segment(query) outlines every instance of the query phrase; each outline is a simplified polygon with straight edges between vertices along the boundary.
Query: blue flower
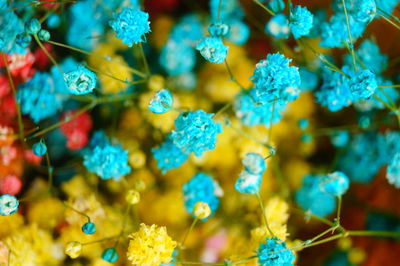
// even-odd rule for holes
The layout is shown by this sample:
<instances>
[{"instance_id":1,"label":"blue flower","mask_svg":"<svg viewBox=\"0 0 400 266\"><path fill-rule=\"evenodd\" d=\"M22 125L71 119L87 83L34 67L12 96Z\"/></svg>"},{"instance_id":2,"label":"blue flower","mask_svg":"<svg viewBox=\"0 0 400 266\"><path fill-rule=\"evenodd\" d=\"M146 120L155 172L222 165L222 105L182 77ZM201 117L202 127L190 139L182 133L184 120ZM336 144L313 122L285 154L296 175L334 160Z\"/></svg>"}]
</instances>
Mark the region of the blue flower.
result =
<instances>
[{"instance_id":1,"label":"blue flower","mask_svg":"<svg viewBox=\"0 0 400 266\"><path fill-rule=\"evenodd\" d=\"M247 24L240 20L236 19L229 21L229 28L230 28L227 36L226 37L229 41L238 45L242 45L246 43L248 40L250 36L250 30Z\"/></svg>"},{"instance_id":2,"label":"blue flower","mask_svg":"<svg viewBox=\"0 0 400 266\"><path fill-rule=\"evenodd\" d=\"M309 175L304 178L301 186L295 195L295 199L297 204L303 208L304 210L309 211L313 214L321 217L325 217L334 211L336 207L335 197L325 192L321 191L320 185L323 177Z\"/></svg>"},{"instance_id":3,"label":"blue flower","mask_svg":"<svg viewBox=\"0 0 400 266\"><path fill-rule=\"evenodd\" d=\"M282 14L278 14L278 15L273 16L265 26L265 32L279 39L286 39L289 37L290 31L289 22L286 16Z\"/></svg>"},{"instance_id":4,"label":"blue flower","mask_svg":"<svg viewBox=\"0 0 400 266\"><path fill-rule=\"evenodd\" d=\"M193 152L197 156L201 156L203 152L214 149L216 145L217 135L223 131L221 126L219 123L215 123L212 118L213 114L206 113L202 110L181 113L175 121L175 129L171 132L171 137L175 145L179 148L185 153L188 154Z\"/></svg>"},{"instance_id":5,"label":"blue flower","mask_svg":"<svg viewBox=\"0 0 400 266\"><path fill-rule=\"evenodd\" d=\"M344 107L351 105L352 95L348 86L349 80L346 76L339 73L329 70L324 70L322 78L323 82L321 88L315 93L316 101L323 106L326 106L331 112L335 112L340 110Z\"/></svg>"},{"instance_id":6,"label":"blue flower","mask_svg":"<svg viewBox=\"0 0 400 266\"><path fill-rule=\"evenodd\" d=\"M83 224L82 228L81 228L83 233L88 234L94 234L96 231L96 226L95 224L91 222L86 222L88 223Z\"/></svg>"},{"instance_id":7,"label":"blue flower","mask_svg":"<svg viewBox=\"0 0 400 266\"><path fill-rule=\"evenodd\" d=\"M275 13L279 13L283 11L284 11L285 6L285 2L282 0L271 0L267 2L267 7L273 11Z\"/></svg>"},{"instance_id":8,"label":"blue flower","mask_svg":"<svg viewBox=\"0 0 400 266\"><path fill-rule=\"evenodd\" d=\"M223 63L227 55L228 49L228 47L224 45L222 39L218 37L213 37L207 36L200 40L201 41L197 44L196 48L206 60L211 62L214 63Z\"/></svg>"},{"instance_id":9,"label":"blue flower","mask_svg":"<svg viewBox=\"0 0 400 266\"><path fill-rule=\"evenodd\" d=\"M34 154L38 156L42 156L46 154L47 150L47 148L45 144L44 144L42 140L32 145L32 150Z\"/></svg>"},{"instance_id":10,"label":"blue flower","mask_svg":"<svg viewBox=\"0 0 400 266\"><path fill-rule=\"evenodd\" d=\"M396 6L398 5L399 1L400 0L375 0L376 2L377 8L381 9L385 12L389 14L391 14Z\"/></svg>"},{"instance_id":11,"label":"blue flower","mask_svg":"<svg viewBox=\"0 0 400 266\"><path fill-rule=\"evenodd\" d=\"M243 8L241 6L240 2L237 0L222 0L224 1L216 0L210 0L209 2L210 8L211 20L214 21L227 21L234 18L238 19L242 19L244 16ZM221 5L219 9L220 2L222 4ZM218 13L220 13L219 18L218 17Z\"/></svg>"},{"instance_id":12,"label":"blue flower","mask_svg":"<svg viewBox=\"0 0 400 266\"><path fill-rule=\"evenodd\" d=\"M291 10L290 15L290 21L289 26L292 33L295 39L297 39L303 36L305 36L309 34L313 25L313 15L306 7L296 6Z\"/></svg>"},{"instance_id":13,"label":"blue flower","mask_svg":"<svg viewBox=\"0 0 400 266\"><path fill-rule=\"evenodd\" d=\"M258 262L261 266L288 266L293 265L294 259L295 261L295 256L292 251L288 248L286 243L275 237L268 237L265 239L265 243L261 243L257 252Z\"/></svg>"},{"instance_id":14,"label":"blue flower","mask_svg":"<svg viewBox=\"0 0 400 266\"><path fill-rule=\"evenodd\" d=\"M346 146L349 141L350 135L349 137L349 132L344 130L339 130L330 134L330 139L333 145L336 147L340 148Z\"/></svg>"},{"instance_id":15,"label":"blue flower","mask_svg":"<svg viewBox=\"0 0 400 266\"><path fill-rule=\"evenodd\" d=\"M253 98L246 90L236 96L234 103L234 108L236 115L241 121L244 124L248 126L263 125L268 128L273 125L279 122L282 118L282 113L286 106L285 104L280 101L270 102L264 104L260 104L256 102ZM253 89L249 91L251 92Z\"/></svg>"},{"instance_id":16,"label":"blue flower","mask_svg":"<svg viewBox=\"0 0 400 266\"><path fill-rule=\"evenodd\" d=\"M159 60L160 64L169 75L178 75L192 71L195 65L196 61L196 55L194 49L190 46L182 42L171 40L170 39L162 49L161 54Z\"/></svg>"},{"instance_id":17,"label":"blue flower","mask_svg":"<svg viewBox=\"0 0 400 266\"><path fill-rule=\"evenodd\" d=\"M173 103L173 98L169 90L167 89L158 90L151 100L148 107L153 113L158 114L162 114L169 111L172 107Z\"/></svg>"},{"instance_id":18,"label":"blue flower","mask_svg":"<svg viewBox=\"0 0 400 266\"><path fill-rule=\"evenodd\" d=\"M9 54L16 53L25 54L25 49L19 45L15 42L17 34L19 34L24 31L24 24L13 11L7 10L10 8L7 4L7 1L4 1L3 5L0 6L0 13L1 11L0 20L0 51Z\"/></svg>"},{"instance_id":19,"label":"blue flower","mask_svg":"<svg viewBox=\"0 0 400 266\"><path fill-rule=\"evenodd\" d=\"M397 188L400 188L400 151L398 152L397 152L388 166L387 171L386 177L389 183L393 185Z\"/></svg>"},{"instance_id":20,"label":"blue flower","mask_svg":"<svg viewBox=\"0 0 400 266\"><path fill-rule=\"evenodd\" d=\"M208 204L211 210L211 217L219 207L219 201L218 197L221 193L221 189L215 180L210 176L204 173L197 173L193 178L183 185L183 189L184 201L186 210L194 216L193 212L194 206L198 201L204 202Z\"/></svg>"},{"instance_id":21,"label":"blue flower","mask_svg":"<svg viewBox=\"0 0 400 266\"><path fill-rule=\"evenodd\" d=\"M301 119L299 120L298 120L297 124L300 130L304 131L305 130L309 127L309 120L305 119Z\"/></svg>"},{"instance_id":22,"label":"blue flower","mask_svg":"<svg viewBox=\"0 0 400 266\"><path fill-rule=\"evenodd\" d=\"M365 65L369 69L375 73L381 73L387 69L388 63L388 57L380 52L379 46L374 42L370 40L364 40L355 52L357 57L362 63L361 65L357 59L356 64L361 70ZM352 55L348 54L344 56L344 61L346 65L352 65Z\"/></svg>"},{"instance_id":23,"label":"blue flower","mask_svg":"<svg viewBox=\"0 0 400 266\"><path fill-rule=\"evenodd\" d=\"M227 35L229 31L229 27L227 24L219 22L216 22L209 25L208 30L209 34L214 37L218 37Z\"/></svg>"},{"instance_id":24,"label":"blue flower","mask_svg":"<svg viewBox=\"0 0 400 266\"><path fill-rule=\"evenodd\" d=\"M163 143L157 148L155 148L151 149L151 151L155 159L156 159L158 168L161 169L163 174L172 169L180 167L188 158L188 156L184 153L174 144L170 138L171 137L167 137L164 143Z\"/></svg>"},{"instance_id":25,"label":"blue flower","mask_svg":"<svg viewBox=\"0 0 400 266\"><path fill-rule=\"evenodd\" d=\"M266 165L263 157L257 153L256 153L251 152L246 154L244 160L243 158L242 162L245 168L245 170L252 174L258 174L262 175L265 171L266 169Z\"/></svg>"},{"instance_id":26,"label":"blue flower","mask_svg":"<svg viewBox=\"0 0 400 266\"><path fill-rule=\"evenodd\" d=\"M110 263L113 263L118 260L119 256L115 248L107 248L102 252L101 257L102 259Z\"/></svg>"},{"instance_id":27,"label":"blue flower","mask_svg":"<svg viewBox=\"0 0 400 266\"><path fill-rule=\"evenodd\" d=\"M356 20L363 23L368 23L373 20L376 14L376 5L375 0L356 0L355 3L356 8L354 8L354 16L355 20Z\"/></svg>"},{"instance_id":28,"label":"blue flower","mask_svg":"<svg viewBox=\"0 0 400 266\"><path fill-rule=\"evenodd\" d=\"M70 93L77 95L81 95L91 93L95 87L97 79L96 74L89 70L83 66L79 66L77 69L66 73L63 76Z\"/></svg>"},{"instance_id":29,"label":"blue flower","mask_svg":"<svg viewBox=\"0 0 400 266\"><path fill-rule=\"evenodd\" d=\"M29 34L37 34L41 28L41 24L38 19L34 18L29 20L25 23L25 32Z\"/></svg>"},{"instance_id":30,"label":"blue flower","mask_svg":"<svg viewBox=\"0 0 400 266\"><path fill-rule=\"evenodd\" d=\"M110 25L116 33L117 38L121 39L123 43L127 44L130 48L134 44L147 41L146 40L145 34L150 32L149 14L145 12L138 10L130 8L123 8L120 12L114 15L114 19L109 22Z\"/></svg>"},{"instance_id":31,"label":"blue flower","mask_svg":"<svg viewBox=\"0 0 400 266\"><path fill-rule=\"evenodd\" d=\"M14 213L18 210L19 203L16 197L13 196L8 194L4 194L0 196L0 215L3 216L8 216Z\"/></svg>"},{"instance_id":32,"label":"blue flower","mask_svg":"<svg viewBox=\"0 0 400 266\"><path fill-rule=\"evenodd\" d=\"M257 103L265 103L276 98L282 101L293 101L298 97L300 84L300 75L297 67L289 66L289 64L292 60L285 57L279 53L267 54L266 60L262 60L257 64L252 77L252 80L255 86L251 93L252 96Z\"/></svg>"},{"instance_id":33,"label":"blue flower","mask_svg":"<svg viewBox=\"0 0 400 266\"><path fill-rule=\"evenodd\" d=\"M172 28L169 38L170 42L172 40L178 43L184 42L186 45L190 45L190 46L195 44L201 39L203 35L202 30L202 26L200 21L197 15L194 15L190 14L185 16Z\"/></svg>"},{"instance_id":34,"label":"blue flower","mask_svg":"<svg viewBox=\"0 0 400 266\"><path fill-rule=\"evenodd\" d=\"M262 180L262 175L260 174L255 174L251 173L246 170L243 170L240 174L240 175L235 184L235 188L238 192L243 193L250 194L254 194L258 192L260 188Z\"/></svg>"},{"instance_id":35,"label":"blue flower","mask_svg":"<svg viewBox=\"0 0 400 266\"><path fill-rule=\"evenodd\" d=\"M100 140L99 144L103 144L98 146L93 147L92 140L90 144L91 148L84 155L84 165L88 171L96 173L102 179L110 179L112 178L117 180L122 177L130 173L131 169L128 163L128 152L123 149L120 145L111 145L108 143ZM96 138L96 142L99 141L98 137L102 138L101 133L94 137Z\"/></svg>"},{"instance_id":36,"label":"blue flower","mask_svg":"<svg viewBox=\"0 0 400 266\"><path fill-rule=\"evenodd\" d=\"M338 171L337 171L323 177L321 184L320 182L321 190L332 195L336 196L340 196L344 194L348 190L350 181L348 177L342 172Z\"/></svg>"},{"instance_id":37,"label":"blue flower","mask_svg":"<svg viewBox=\"0 0 400 266\"><path fill-rule=\"evenodd\" d=\"M51 14L47 19L46 23L49 28L54 29L58 27L60 25L61 21L60 16L56 14Z\"/></svg>"},{"instance_id":38,"label":"blue flower","mask_svg":"<svg viewBox=\"0 0 400 266\"><path fill-rule=\"evenodd\" d=\"M17 99L19 103L23 114L28 114L33 120L36 123L57 113L57 111L62 105L62 100L57 93L56 88L52 84L51 78L49 74L41 72L36 72L32 79L20 85L17 94Z\"/></svg>"},{"instance_id":39,"label":"blue flower","mask_svg":"<svg viewBox=\"0 0 400 266\"><path fill-rule=\"evenodd\" d=\"M299 69L299 73L301 78L301 83L300 88L302 91L313 90L317 87L319 80L318 75L302 67L302 68Z\"/></svg>"},{"instance_id":40,"label":"blue flower","mask_svg":"<svg viewBox=\"0 0 400 266\"><path fill-rule=\"evenodd\" d=\"M351 91L354 100L361 99L359 98L367 99L372 96L377 88L378 85L374 74L369 70L364 69L366 70L361 70L355 73L351 78L349 82L350 91Z\"/></svg>"}]
</instances>

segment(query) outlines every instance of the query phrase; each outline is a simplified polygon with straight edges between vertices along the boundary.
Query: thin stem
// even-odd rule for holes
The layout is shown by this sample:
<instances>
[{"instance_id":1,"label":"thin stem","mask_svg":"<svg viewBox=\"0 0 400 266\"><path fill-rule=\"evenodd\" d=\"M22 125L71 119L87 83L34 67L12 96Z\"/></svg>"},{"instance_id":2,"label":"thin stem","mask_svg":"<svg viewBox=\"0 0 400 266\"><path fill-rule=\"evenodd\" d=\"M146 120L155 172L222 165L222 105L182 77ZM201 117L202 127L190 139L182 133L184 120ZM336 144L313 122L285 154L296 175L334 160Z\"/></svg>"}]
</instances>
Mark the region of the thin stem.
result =
<instances>
[{"instance_id":1,"label":"thin stem","mask_svg":"<svg viewBox=\"0 0 400 266\"><path fill-rule=\"evenodd\" d=\"M98 243L113 239L118 237L120 235L116 235L114 236L108 237L92 241L84 243L82 243L82 246L87 245Z\"/></svg>"},{"instance_id":2,"label":"thin stem","mask_svg":"<svg viewBox=\"0 0 400 266\"><path fill-rule=\"evenodd\" d=\"M26 144L25 143L24 134L24 126L22 120L22 116L19 103L16 96L16 90L15 86L11 73L7 59L5 54L3 53L2 55L3 59L6 69L7 75L13 94L14 99L15 99L17 110L17 116L19 133L19 137L22 145Z\"/></svg>"},{"instance_id":3,"label":"thin stem","mask_svg":"<svg viewBox=\"0 0 400 266\"><path fill-rule=\"evenodd\" d=\"M144 50L142 43L139 44L140 47L141 55L143 59L143 62L146 74L148 78L151 74L149 67L149 66Z\"/></svg>"},{"instance_id":4,"label":"thin stem","mask_svg":"<svg viewBox=\"0 0 400 266\"><path fill-rule=\"evenodd\" d=\"M45 154L46 162L48 170L48 183L49 191L50 193L53 185L53 172L54 170L52 166L51 167L51 163L49 155L49 150L47 150ZM42 139L43 143L46 145L45 141L46 140Z\"/></svg>"},{"instance_id":5,"label":"thin stem","mask_svg":"<svg viewBox=\"0 0 400 266\"><path fill-rule=\"evenodd\" d=\"M245 89L244 88L237 80L234 76L232 71L226 59L225 58L224 62L227 70L230 77L230 80L237 84L241 89Z\"/></svg>"},{"instance_id":6,"label":"thin stem","mask_svg":"<svg viewBox=\"0 0 400 266\"><path fill-rule=\"evenodd\" d=\"M246 257L248 258L241 259L237 261L232 262L231 265L235 265L241 263L254 259L258 257L257 255L253 255L255 256Z\"/></svg>"},{"instance_id":7,"label":"thin stem","mask_svg":"<svg viewBox=\"0 0 400 266\"><path fill-rule=\"evenodd\" d=\"M393 107L391 106L378 96L375 94L374 93L373 97L380 102L387 108L394 112L396 112L396 111L395 107Z\"/></svg>"},{"instance_id":8,"label":"thin stem","mask_svg":"<svg viewBox=\"0 0 400 266\"><path fill-rule=\"evenodd\" d=\"M87 218L89 223L90 221L91 223L91 220L89 216L83 212L80 211L74 208L65 202L63 202L63 203L65 207L70 209L79 214Z\"/></svg>"},{"instance_id":9,"label":"thin stem","mask_svg":"<svg viewBox=\"0 0 400 266\"><path fill-rule=\"evenodd\" d=\"M33 36L35 40L39 46L50 60L59 70L61 74L65 72L62 69L53 57L47 50L39 39L37 35L38 34L34 34Z\"/></svg>"},{"instance_id":10,"label":"thin stem","mask_svg":"<svg viewBox=\"0 0 400 266\"><path fill-rule=\"evenodd\" d=\"M36 133L24 139L32 139L43 135L50 131L51 131L70 121L74 119L83 113L93 108L97 105L97 101L95 99L94 101L88 104L76 112L72 115L68 117L65 117L64 120L58 122Z\"/></svg>"},{"instance_id":11,"label":"thin stem","mask_svg":"<svg viewBox=\"0 0 400 266\"><path fill-rule=\"evenodd\" d=\"M276 97L275 95L274 100L272 107L272 111L269 123L268 136L267 142L271 143L272 133L272 127L275 110L276 104Z\"/></svg>"},{"instance_id":12,"label":"thin stem","mask_svg":"<svg viewBox=\"0 0 400 266\"><path fill-rule=\"evenodd\" d=\"M340 194L338 197L338 205L336 219L336 224L339 225L340 225L341 207L342 209L342 197Z\"/></svg>"},{"instance_id":13,"label":"thin stem","mask_svg":"<svg viewBox=\"0 0 400 266\"><path fill-rule=\"evenodd\" d=\"M334 227L335 225L334 223L323 217L320 217L315 215L311 213L308 213L301 209L295 208L292 209L303 214L309 216L309 217L319 221L331 227Z\"/></svg>"},{"instance_id":14,"label":"thin stem","mask_svg":"<svg viewBox=\"0 0 400 266\"><path fill-rule=\"evenodd\" d=\"M68 45L64 44L49 40L47 42L56 46L62 47L68 49L87 55L96 57L104 60L111 63L125 68L131 72L143 78L146 78L146 75L140 71L137 70L126 65L115 62L109 57L100 55L90 52Z\"/></svg>"},{"instance_id":15,"label":"thin stem","mask_svg":"<svg viewBox=\"0 0 400 266\"><path fill-rule=\"evenodd\" d=\"M218 8L217 17L217 22L221 21L220 20L220 18L221 10L222 0L219 0Z\"/></svg>"},{"instance_id":16,"label":"thin stem","mask_svg":"<svg viewBox=\"0 0 400 266\"><path fill-rule=\"evenodd\" d=\"M147 81L148 80L131 81L133 82L128 81L127 79L125 80L120 79L110 74L97 69L91 66L87 65L86 66L86 67L94 72L99 73L97 74L103 75L120 82L126 84L131 85L143 83Z\"/></svg>"},{"instance_id":17,"label":"thin stem","mask_svg":"<svg viewBox=\"0 0 400 266\"><path fill-rule=\"evenodd\" d=\"M373 236L390 237L400 237L400 232L382 231L366 231L358 230L354 230L352 231L347 231L348 235L353 236Z\"/></svg>"},{"instance_id":18,"label":"thin stem","mask_svg":"<svg viewBox=\"0 0 400 266\"><path fill-rule=\"evenodd\" d=\"M214 117L219 116L217 115L221 114L231 107L233 104L233 102L228 102L230 103L225 104L222 108L217 111Z\"/></svg>"},{"instance_id":19,"label":"thin stem","mask_svg":"<svg viewBox=\"0 0 400 266\"><path fill-rule=\"evenodd\" d=\"M357 70L355 56L354 47L351 33L349 21L346 5L345 0L342 0L343 8L346 19L346 23L347 27L348 35L350 46L351 53L353 62L354 71L356 72Z\"/></svg>"},{"instance_id":20,"label":"thin stem","mask_svg":"<svg viewBox=\"0 0 400 266\"><path fill-rule=\"evenodd\" d=\"M181 242L181 249L185 248L184 247L184 245L189 235L192 231L194 227L198 221L200 219L196 218L195 218L192 223L189 229L185 234Z\"/></svg>"},{"instance_id":21,"label":"thin stem","mask_svg":"<svg viewBox=\"0 0 400 266\"><path fill-rule=\"evenodd\" d=\"M256 195L258 199L260 207L262 212L262 216L266 227L269 233L272 237L275 237L275 234L274 234L269 226L266 216L265 210L260 193L258 192L257 191Z\"/></svg>"},{"instance_id":22,"label":"thin stem","mask_svg":"<svg viewBox=\"0 0 400 266\"><path fill-rule=\"evenodd\" d=\"M395 27L400 30L400 26L395 23L382 14L380 13L377 14L380 16L385 20Z\"/></svg>"},{"instance_id":23,"label":"thin stem","mask_svg":"<svg viewBox=\"0 0 400 266\"><path fill-rule=\"evenodd\" d=\"M267 7L261 3L261 2L257 0L253 0L254 2L268 12L271 16L275 16L275 13Z\"/></svg>"}]
</instances>

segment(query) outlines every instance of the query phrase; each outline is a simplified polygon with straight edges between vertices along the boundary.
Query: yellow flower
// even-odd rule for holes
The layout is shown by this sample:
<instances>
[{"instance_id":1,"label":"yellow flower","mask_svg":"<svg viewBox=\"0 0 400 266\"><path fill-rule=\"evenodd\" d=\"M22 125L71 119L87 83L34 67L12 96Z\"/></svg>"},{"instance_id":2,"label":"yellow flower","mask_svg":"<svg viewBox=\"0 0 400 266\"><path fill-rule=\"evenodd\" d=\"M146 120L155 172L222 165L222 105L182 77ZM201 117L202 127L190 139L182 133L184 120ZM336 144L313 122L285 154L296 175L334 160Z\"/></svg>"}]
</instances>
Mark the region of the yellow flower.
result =
<instances>
[{"instance_id":1,"label":"yellow flower","mask_svg":"<svg viewBox=\"0 0 400 266\"><path fill-rule=\"evenodd\" d=\"M2 239L16 231L23 223L23 216L18 213L14 213L13 215L7 216L0 216L0 239Z\"/></svg>"},{"instance_id":2,"label":"yellow flower","mask_svg":"<svg viewBox=\"0 0 400 266\"><path fill-rule=\"evenodd\" d=\"M158 265L162 263L170 263L173 251L176 246L176 242L171 239L167 234L167 231L165 227L159 227L154 224L150 226L141 223L139 231L130 235L131 240L129 241L129 245L127 253L128 260L134 265L148 265L150 266L154 265Z\"/></svg>"},{"instance_id":3,"label":"yellow flower","mask_svg":"<svg viewBox=\"0 0 400 266\"><path fill-rule=\"evenodd\" d=\"M194 214L196 218L200 219L204 219L208 217L211 213L211 210L208 204L209 203L202 202L198 201L200 202L196 202L194 206Z\"/></svg>"},{"instance_id":4,"label":"yellow flower","mask_svg":"<svg viewBox=\"0 0 400 266\"><path fill-rule=\"evenodd\" d=\"M63 217L64 211L64 207L61 201L59 199L48 197L39 201L32 203L28 211L28 221L31 223L36 223L40 227L46 229L54 228L59 222L63 220L64 216Z\"/></svg>"},{"instance_id":5,"label":"yellow flower","mask_svg":"<svg viewBox=\"0 0 400 266\"><path fill-rule=\"evenodd\" d=\"M82 245L80 242L76 241L70 241L72 242L68 242L65 247L65 254L67 254L70 258L74 259L80 256L80 255L82 251Z\"/></svg>"}]
</instances>

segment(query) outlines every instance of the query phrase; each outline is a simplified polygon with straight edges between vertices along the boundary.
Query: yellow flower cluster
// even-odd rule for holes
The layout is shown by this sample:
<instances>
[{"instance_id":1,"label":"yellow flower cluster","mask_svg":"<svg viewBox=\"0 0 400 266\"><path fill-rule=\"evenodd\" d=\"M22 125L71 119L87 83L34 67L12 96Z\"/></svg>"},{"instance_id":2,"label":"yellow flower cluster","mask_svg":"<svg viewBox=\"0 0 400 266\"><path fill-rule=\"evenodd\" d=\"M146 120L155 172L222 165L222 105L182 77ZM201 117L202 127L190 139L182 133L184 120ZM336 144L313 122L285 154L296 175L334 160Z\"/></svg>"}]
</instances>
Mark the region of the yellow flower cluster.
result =
<instances>
[{"instance_id":1,"label":"yellow flower cluster","mask_svg":"<svg viewBox=\"0 0 400 266\"><path fill-rule=\"evenodd\" d=\"M134 233L129 236L130 239L127 254L128 260L134 265L140 265L147 266L158 265L162 263L170 263L173 251L176 246L176 242L171 239L168 235L165 227L160 227L154 224L150 226L141 223L139 231Z\"/></svg>"}]
</instances>

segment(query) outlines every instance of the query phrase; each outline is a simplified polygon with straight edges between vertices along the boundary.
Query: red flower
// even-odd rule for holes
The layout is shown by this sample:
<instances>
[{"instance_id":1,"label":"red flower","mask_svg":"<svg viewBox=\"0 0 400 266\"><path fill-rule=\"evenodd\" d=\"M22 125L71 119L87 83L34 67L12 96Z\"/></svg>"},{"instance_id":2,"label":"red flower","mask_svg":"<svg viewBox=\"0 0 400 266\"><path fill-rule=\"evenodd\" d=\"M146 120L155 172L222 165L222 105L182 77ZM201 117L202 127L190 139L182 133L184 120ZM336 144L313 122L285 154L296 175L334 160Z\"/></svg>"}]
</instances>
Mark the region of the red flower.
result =
<instances>
[{"instance_id":1,"label":"red flower","mask_svg":"<svg viewBox=\"0 0 400 266\"><path fill-rule=\"evenodd\" d=\"M22 187L22 182L17 176L13 175L9 175L3 178L0 178L0 192L1 194L5 194L6 193L11 195L15 195L19 193Z\"/></svg>"}]
</instances>

